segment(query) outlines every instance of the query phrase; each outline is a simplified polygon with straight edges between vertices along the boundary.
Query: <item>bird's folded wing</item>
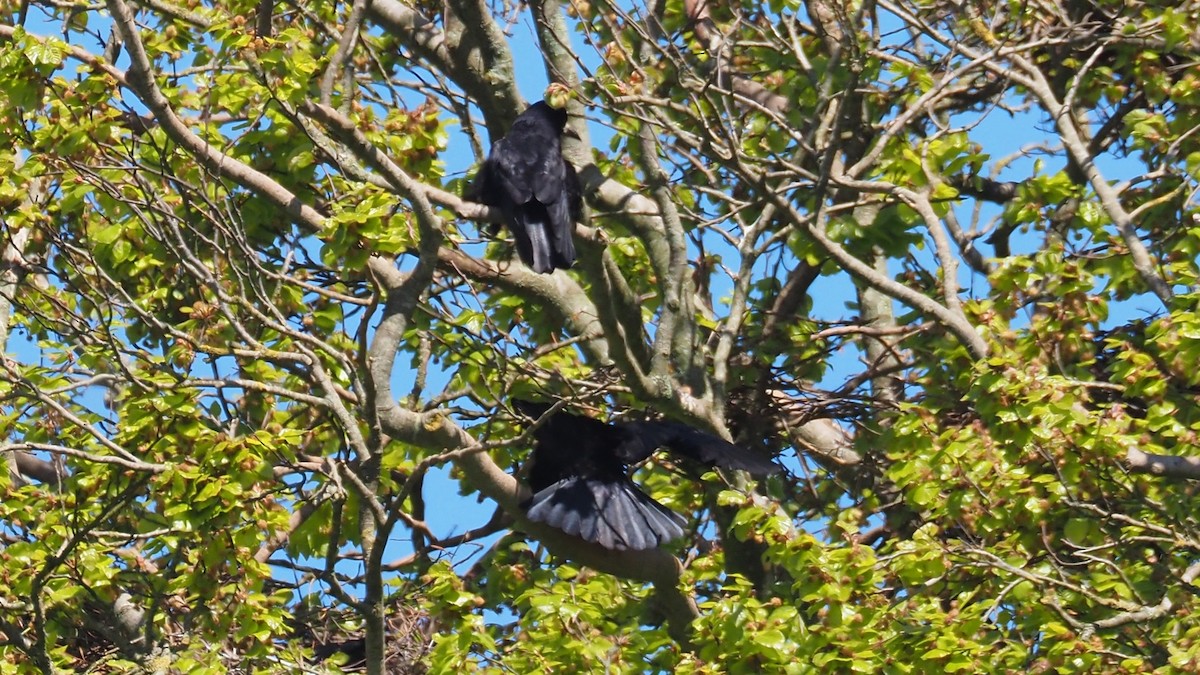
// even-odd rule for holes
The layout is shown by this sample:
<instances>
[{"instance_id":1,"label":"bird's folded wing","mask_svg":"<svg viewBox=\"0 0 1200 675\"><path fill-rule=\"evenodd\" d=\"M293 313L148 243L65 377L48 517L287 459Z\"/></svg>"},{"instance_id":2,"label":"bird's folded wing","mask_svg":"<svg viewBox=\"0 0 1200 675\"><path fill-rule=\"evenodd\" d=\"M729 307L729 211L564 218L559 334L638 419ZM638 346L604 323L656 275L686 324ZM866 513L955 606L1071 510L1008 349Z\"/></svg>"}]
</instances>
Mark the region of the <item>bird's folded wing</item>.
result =
<instances>
[{"instance_id":1,"label":"bird's folded wing","mask_svg":"<svg viewBox=\"0 0 1200 675\"><path fill-rule=\"evenodd\" d=\"M549 205L562 201L565 205L570 199L567 177L566 162L562 156L556 142L550 151L541 157L532 187L533 196L542 204Z\"/></svg>"},{"instance_id":2,"label":"bird's folded wing","mask_svg":"<svg viewBox=\"0 0 1200 675\"><path fill-rule=\"evenodd\" d=\"M522 143L521 139L502 138L493 145L492 151L487 160L491 174L491 185L496 203L500 202L501 196L495 193L501 191L515 205L526 203L533 198L536 186L531 184L530 168L540 161L536 150Z\"/></svg>"},{"instance_id":3,"label":"bird's folded wing","mask_svg":"<svg viewBox=\"0 0 1200 675\"><path fill-rule=\"evenodd\" d=\"M684 519L656 502L627 480L613 481L570 477L561 480L535 494L525 505L530 520L547 524L570 534L612 550L643 550L657 547L682 536Z\"/></svg>"}]
</instances>

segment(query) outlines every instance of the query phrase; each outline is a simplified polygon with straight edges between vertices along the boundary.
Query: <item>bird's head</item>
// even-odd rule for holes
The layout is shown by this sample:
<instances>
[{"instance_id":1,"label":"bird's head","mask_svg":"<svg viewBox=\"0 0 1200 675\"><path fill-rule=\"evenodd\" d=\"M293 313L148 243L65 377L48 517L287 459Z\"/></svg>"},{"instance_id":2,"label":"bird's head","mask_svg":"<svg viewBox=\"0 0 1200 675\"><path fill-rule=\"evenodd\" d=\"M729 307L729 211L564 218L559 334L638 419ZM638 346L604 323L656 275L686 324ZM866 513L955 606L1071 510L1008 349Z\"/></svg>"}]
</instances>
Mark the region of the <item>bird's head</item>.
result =
<instances>
[{"instance_id":1,"label":"bird's head","mask_svg":"<svg viewBox=\"0 0 1200 675\"><path fill-rule=\"evenodd\" d=\"M512 399L511 404L514 410L522 415L536 420L550 410L553 405L552 403L537 402L520 399Z\"/></svg>"}]
</instances>

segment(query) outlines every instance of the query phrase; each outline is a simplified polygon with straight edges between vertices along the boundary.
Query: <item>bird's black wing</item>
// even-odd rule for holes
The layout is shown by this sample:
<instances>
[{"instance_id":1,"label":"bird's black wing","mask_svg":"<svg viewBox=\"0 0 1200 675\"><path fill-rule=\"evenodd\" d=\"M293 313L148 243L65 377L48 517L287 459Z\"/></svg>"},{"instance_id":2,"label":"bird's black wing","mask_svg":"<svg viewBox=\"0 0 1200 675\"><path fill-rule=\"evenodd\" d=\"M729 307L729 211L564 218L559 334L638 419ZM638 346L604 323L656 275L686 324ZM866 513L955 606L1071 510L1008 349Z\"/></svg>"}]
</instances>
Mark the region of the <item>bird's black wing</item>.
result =
<instances>
[{"instance_id":1,"label":"bird's black wing","mask_svg":"<svg viewBox=\"0 0 1200 675\"><path fill-rule=\"evenodd\" d=\"M525 124L494 144L488 160L490 167L489 185L493 202L488 202L500 207L505 213L508 226L514 237L519 257L528 266L540 273L549 273L554 270L550 232L550 215L545 204L536 197L537 192L547 190L542 185L542 167L552 155L558 154L558 161L562 162L561 155L557 153L558 142L556 137L543 138L536 125Z\"/></svg>"},{"instance_id":2,"label":"bird's black wing","mask_svg":"<svg viewBox=\"0 0 1200 675\"><path fill-rule=\"evenodd\" d=\"M539 251L548 250L548 242L539 233L544 231L544 227L534 224L534 238L539 240L536 244L530 237L528 224L532 219L536 224L537 218L531 219L526 212L525 204L532 200L532 193L521 167L522 162L530 160L521 153L516 153L509 148L519 147L504 137L494 143L488 157L482 164L472 184L464 194L465 198L499 208L504 215L505 223L515 239L518 256L527 266L535 267L535 244ZM550 258L547 254L536 257L540 260ZM496 231L493 225L492 234Z\"/></svg>"},{"instance_id":3,"label":"bird's black wing","mask_svg":"<svg viewBox=\"0 0 1200 675\"><path fill-rule=\"evenodd\" d=\"M643 460L660 447L664 447L679 455L707 465L746 471L757 476L763 476L782 471L781 467L767 458L732 444L718 437L685 424L668 421L623 422L618 427L622 432L624 439L615 452L624 462L633 463Z\"/></svg>"},{"instance_id":4,"label":"bird's black wing","mask_svg":"<svg viewBox=\"0 0 1200 675\"><path fill-rule=\"evenodd\" d=\"M539 491L523 505L530 520L543 523L611 550L644 550L654 548L683 536L683 519L642 492L627 479L605 480L569 476Z\"/></svg>"},{"instance_id":5,"label":"bird's black wing","mask_svg":"<svg viewBox=\"0 0 1200 675\"><path fill-rule=\"evenodd\" d=\"M574 263L573 223L581 209L581 191L575 171L561 156L561 138L568 118L565 110L555 109L543 102L537 102L518 116L508 134L494 143L471 191L476 200L499 208L504 212L506 223L514 237L518 254L525 264L540 273L551 273L557 268L568 268Z\"/></svg>"},{"instance_id":6,"label":"bird's black wing","mask_svg":"<svg viewBox=\"0 0 1200 675\"><path fill-rule=\"evenodd\" d=\"M611 481L625 477L625 465L610 450L620 442L620 436L616 428L600 420L559 411L544 421L534 432L535 444L531 458L529 481L532 490L538 492L563 479L573 477L593 478ZM517 411L535 420L542 418L553 404L515 399L511 403Z\"/></svg>"},{"instance_id":7,"label":"bird's black wing","mask_svg":"<svg viewBox=\"0 0 1200 675\"><path fill-rule=\"evenodd\" d=\"M551 264L556 268L568 268L574 263L576 256L573 240L574 225L573 202L576 198L572 195L581 193L577 175L571 165L564 160L556 142L556 150L546 156L541 170L535 182L534 197L545 209L547 217L545 231L548 238L548 248Z\"/></svg>"}]
</instances>

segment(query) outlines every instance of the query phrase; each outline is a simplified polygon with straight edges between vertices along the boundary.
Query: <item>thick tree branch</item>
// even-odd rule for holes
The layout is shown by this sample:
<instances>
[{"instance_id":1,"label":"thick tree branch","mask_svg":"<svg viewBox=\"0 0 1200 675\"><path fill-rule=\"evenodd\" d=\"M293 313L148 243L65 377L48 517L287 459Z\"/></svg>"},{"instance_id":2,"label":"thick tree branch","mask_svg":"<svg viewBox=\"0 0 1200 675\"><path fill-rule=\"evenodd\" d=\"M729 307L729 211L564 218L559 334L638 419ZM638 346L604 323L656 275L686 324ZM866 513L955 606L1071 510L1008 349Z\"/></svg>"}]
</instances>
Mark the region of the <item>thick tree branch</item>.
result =
<instances>
[{"instance_id":1,"label":"thick tree branch","mask_svg":"<svg viewBox=\"0 0 1200 675\"><path fill-rule=\"evenodd\" d=\"M655 268L661 300L660 316L653 344L650 376L657 391L651 392L658 398L670 398L676 382L668 374L692 367L690 355L694 330L694 317L689 303L684 303L682 298L690 298L692 293L687 265L687 255L682 226L673 198L668 178L657 159L658 147L649 124L642 124L639 130L640 151L637 155L637 161L645 173L652 197L657 205L663 228L654 238L645 242Z\"/></svg>"},{"instance_id":2,"label":"thick tree branch","mask_svg":"<svg viewBox=\"0 0 1200 675\"><path fill-rule=\"evenodd\" d=\"M446 73L483 112L490 129L507 129L520 109L521 97L512 75L512 59L506 39L483 3L458 1L447 5L443 30L415 8L394 0L371 0L370 16L437 71Z\"/></svg>"},{"instance_id":3,"label":"thick tree branch","mask_svg":"<svg viewBox=\"0 0 1200 675\"><path fill-rule=\"evenodd\" d=\"M894 404L899 400L901 392L901 382L891 374L899 364L899 359L893 348L881 337L875 338L864 336L862 347L867 356L868 363L878 372L884 373L872 379L871 384L872 395L882 404ZM897 326L891 297L868 285L860 288L858 293L863 322L866 326L887 331ZM880 276L887 276L887 258L880 252L876 252L871 265ZM864 213L863 216L873 220L873 214Z\"/></svg>"},{"instance_id":4,"label":"thick tree branch","mask_svg":"<svg viewBox=\"0 0 1200 675\"><path fill-rule=\"evenodd\" d=\"M1006 204L1015 198L1020 184L1012 181L1001 181L973 174L954 174L944 178L946 183L964 195L998 204Z\"/></svg>"},{"instance_id":5,"label":"thick tree branch","mask_svg":"<svg viewBox=\"0 0 1200 675\"><path fill-rule=\"evenodd\" d=\"M1200 457L1161 455L1147 453L1137 448L1128 447L1124 462L1131 471L1173 478L1182 478L1192 480L1200 480Z\"/></svg>"},{"instance_id":6,"label":"thick tree branch","mask_svg":"<svg viewBox=\"0 0 1200 675\"><path fill-rule=\"evenodd\" d=\"M486 125L493 134L493 140L500 136L495 131L508 128L522 109L522 98L516 86L513 58L503 31L497 24L486 0L446 0L445 31L456 71L460 76L457 80L483 112Z\"/></svg>"},{"instance_id":7,"label":"thick tree branch","mask_svg":"<svg viewBox=\"0 0 1200 675\"><path fill-rule=\"evenodd\" d=\"M370 16L407 46L440 70L453 73L455 65L443 34L434 21L421 14L417 9L396 0L372 0L369 9Z\"/></svg>"},{"instance_id":8,"label":"thick tree branch","mask_svg":"<svg viewBox=\"0 0 1200 675\"><path fill-rule=\"evenodd\" d=\"M605 367L612 364L610 338L603 329L598 317L599 313L582 288L566 274L540 275L514 262L500 265L475 259L460 250L444 248L439 252L440 266L472 279L494 285L508 292L536 301L541 309L551 312L553 325L562 325L569 333L583 338L582 346L595 365Z\"/></svg>"}]
</instances>

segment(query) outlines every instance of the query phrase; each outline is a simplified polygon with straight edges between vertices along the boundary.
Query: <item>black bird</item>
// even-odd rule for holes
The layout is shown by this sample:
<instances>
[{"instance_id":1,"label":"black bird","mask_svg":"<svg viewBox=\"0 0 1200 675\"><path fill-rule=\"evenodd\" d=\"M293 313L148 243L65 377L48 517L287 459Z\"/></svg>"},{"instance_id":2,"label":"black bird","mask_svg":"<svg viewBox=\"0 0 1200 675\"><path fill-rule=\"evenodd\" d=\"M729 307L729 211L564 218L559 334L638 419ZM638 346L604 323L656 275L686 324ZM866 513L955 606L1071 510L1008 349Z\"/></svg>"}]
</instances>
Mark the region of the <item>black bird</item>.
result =
<instances>
[{"instance_id":1,"label":"black bird","mask_svg":"<svg viewBox=\"0 0 1200 675\"><path fill-rule=\"evenodd\" d=\"M682 536L684 519L642 492L629 478L628 466L644 460L660 447L705 465L744 470L760 476L780 471L781 467L770 460L740 448L720 438L681 423L666 421L630 421L613 424L560 411L552 415L534 431L535 442L528 480L535 495L521 505L530 520L549 525L612 550L642 550L656 547ZM525 416L537 420L550 409L552 404L515 400L512 407Z\"/></svg>"},{"instance_id":2,"label":"black bird","mask_svg":"<svg viewBox=\"0 0 1200 675\"><path fill-rule=\"evenodd\" d=\"M573 222L580 219L582 208L582 193L575 169L561 156L561 135L574 133L566 130L567 112L539 100L518 116L508 134L493 144L489 156L484 162L467 197L502 210L508 227L516 240L517 251L523 263L541 274L569 268L576 258L573 240Z\"/></svg>"}]
</instances>

